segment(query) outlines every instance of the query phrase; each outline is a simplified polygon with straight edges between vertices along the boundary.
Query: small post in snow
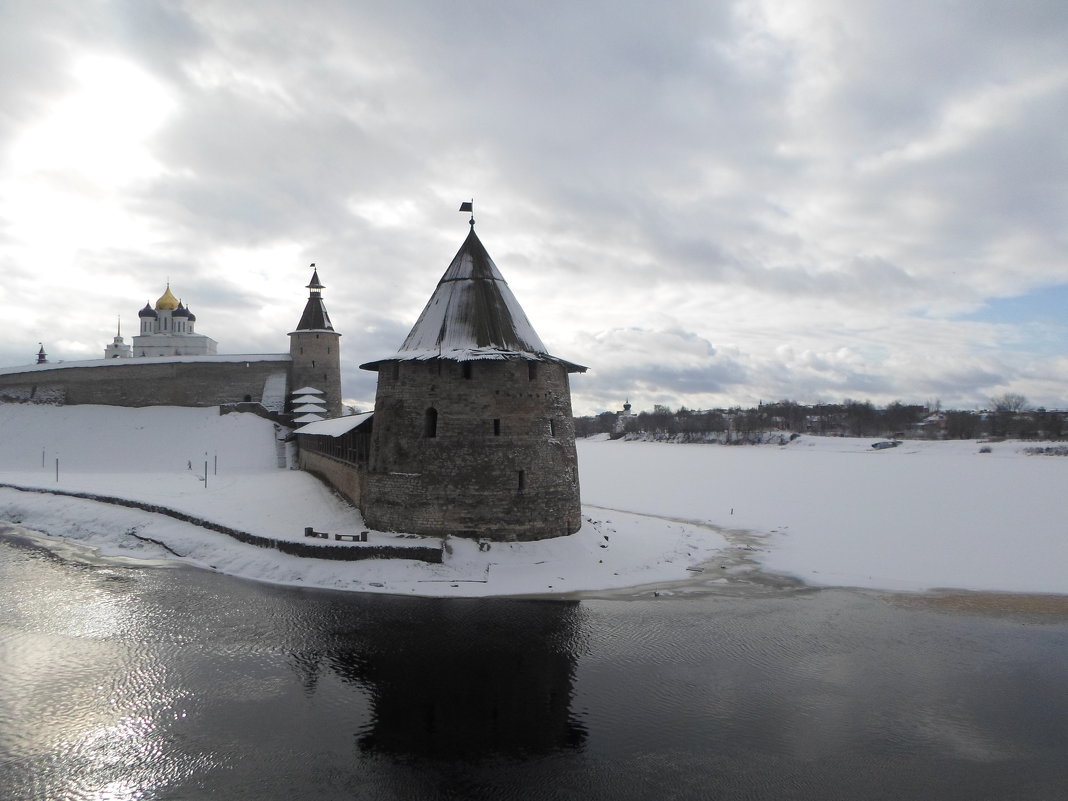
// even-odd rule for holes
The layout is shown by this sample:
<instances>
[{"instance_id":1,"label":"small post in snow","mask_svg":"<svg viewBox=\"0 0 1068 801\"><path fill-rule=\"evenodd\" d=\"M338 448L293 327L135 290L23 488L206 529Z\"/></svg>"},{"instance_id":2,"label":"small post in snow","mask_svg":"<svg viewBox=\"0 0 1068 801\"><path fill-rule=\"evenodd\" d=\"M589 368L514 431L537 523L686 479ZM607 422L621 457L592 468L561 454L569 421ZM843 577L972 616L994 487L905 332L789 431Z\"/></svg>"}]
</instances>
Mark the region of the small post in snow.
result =
<instances>
[{"instance_id":1,"label":"small post in snow","mask_svg":"<svg viewBox=\"0 0 1068 801\"><path fill-rule=\"evenodd\" d=\"M46 455L45 448L42 448L42 468L46 468Z\"/></svg>"},{"instance_id":2,"label":"small post in snow","mask_svg":"<svg viewBox=\"0 0 1068 801\"><path fill-rule=\"evenodd\" d=\"M207 489L208 483L208 463L205 459L204 466L204 476L203 480L205 489Z\"/></svg>"},{"instance_id":3,"label":"small post in snow","mask_svg":"<svg viewBox=\"0 0 1068 801\"><path fill-rule=\"evenodd\" d=\"M214 460L213 475L217 475L218 458L217 453L217 451L214 455Z\"/></svg>"},{"instance_id":4,"label":"small post in snow","mask_svg":"<svg viewBox=\"0 0 1068 801\"><path fill-rule=\"evenodd\" d=\"M59 478L59 457L57 456L55 460L55 479L58 484Z\"/></svg>"}]
</instances>

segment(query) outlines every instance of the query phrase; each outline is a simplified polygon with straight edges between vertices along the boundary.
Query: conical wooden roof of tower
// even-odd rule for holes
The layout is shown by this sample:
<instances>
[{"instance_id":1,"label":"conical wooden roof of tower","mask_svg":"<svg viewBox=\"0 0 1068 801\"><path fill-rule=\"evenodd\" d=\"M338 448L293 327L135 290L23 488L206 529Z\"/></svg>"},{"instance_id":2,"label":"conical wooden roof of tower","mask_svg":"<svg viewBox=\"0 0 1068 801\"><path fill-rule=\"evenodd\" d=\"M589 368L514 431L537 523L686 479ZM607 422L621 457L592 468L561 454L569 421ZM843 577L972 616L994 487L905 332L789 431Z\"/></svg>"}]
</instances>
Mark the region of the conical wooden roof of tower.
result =
<instances>
[{"instance_id":1,"label":"conical wooden roof of tower","mask_svg":"<svg viewBox=\"0 0 1068 801\"><path fill-rule=\"evenodd\" d=\"M317 269L312 264L313 272L312 277L307 287L309 291L309 297L295 331L334 331L324 303L321 296L322 290L325 285L321 283L317 274Z\"/></svg>"},{"instance_id":2,"label":"conical wooden roof of tower","mask_svg":"<svg viewBox=\"0 0 1068 801\"><path fill-rule=\"evenodd\" d=\"M486 359L519 358L560 361L548 355L547 350L500 272L472 227L467 237L445 272L419 318L395 357L402 360L440 358L462 361Z\"/></svg>"}]
</instances>

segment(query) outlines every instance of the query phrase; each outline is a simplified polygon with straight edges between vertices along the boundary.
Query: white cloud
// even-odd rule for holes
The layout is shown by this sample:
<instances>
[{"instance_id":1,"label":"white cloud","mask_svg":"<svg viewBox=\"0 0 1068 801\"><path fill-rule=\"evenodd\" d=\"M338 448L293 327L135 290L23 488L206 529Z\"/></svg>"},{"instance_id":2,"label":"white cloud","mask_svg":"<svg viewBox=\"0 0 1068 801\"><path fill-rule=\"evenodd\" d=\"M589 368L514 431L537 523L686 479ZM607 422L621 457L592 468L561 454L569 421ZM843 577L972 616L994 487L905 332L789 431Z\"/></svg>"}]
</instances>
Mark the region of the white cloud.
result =
<instances>
[{"instance_id":1,"label":"white cloud","mask_svg":"<svg viewBox=\"0 0 1068 801\"><path fill-rule=\"evenodd\" d=\"M115 313L131 316L171 276L198 314L198 328L229 350L277 351L303 304L308 263L320 264L332 317L344 334L346 392L367 401L374 379L354 367L397 348L466 232L458 201L474 197L480 234L545 342L559 355L592 367L573 381L578 412L614 408L628 394L639 409L656 402L697 407L787 397L808 400L848 397L976 403L999 390L1016 389L1049 406L1068 406L1063 365L1034 343L1041 331L1024 318L992 325L959 318L991 300L1068 282L1063 208L1068 207L1068 152L1061 129L1068 106L1067 10L1055 5L888 3L682 2L666 14L647 6L608 3L352 5L323 0L304 3L158 2L87 3L69 15L22 3L0 10L0 66L17 78L1 86L0 202L0 305L11 328L0 350L5 365L28 361L40 340L57 359L98 352L112 336Z\"/></svg>"}]
</instances>

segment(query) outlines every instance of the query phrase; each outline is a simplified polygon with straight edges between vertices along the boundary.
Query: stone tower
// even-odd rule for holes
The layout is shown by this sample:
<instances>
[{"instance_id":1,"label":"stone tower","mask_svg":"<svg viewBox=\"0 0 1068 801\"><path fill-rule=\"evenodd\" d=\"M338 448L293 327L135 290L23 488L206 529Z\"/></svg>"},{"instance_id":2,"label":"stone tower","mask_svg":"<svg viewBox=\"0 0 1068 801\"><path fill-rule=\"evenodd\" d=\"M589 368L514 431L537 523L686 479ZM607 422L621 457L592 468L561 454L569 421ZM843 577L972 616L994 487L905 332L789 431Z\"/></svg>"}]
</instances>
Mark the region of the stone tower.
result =
<instances>
[{"instance_id":1,"label":"stone tower","mask_svg":"<svg viewBox=\"0 0 1068 801\"><path fill-rule=\"evenodd\" d=\"M499 540L533 540L575 533L581 525L579 484L568 374L587 370L549 354L474 230L473 221L471 231L442 277L420 317L395 356L360 366L379 373L370 448L362 501L364 519L371 527L432 535L450 534Z\"/></svg>"},{"instance_id":2,"label":"stone tower","mask_svg":"<svg viewBox=\"0 0 1068 801\"><path fill-rule=\"evenodd\" d=\"M313 263L313 274L308 287L309 296L296 330L289 333L292 362L290 375L291 389L315 388L323 392L323 402L330 417L341 416L341 394L339 340L341 335L334 330L322 298L323 285L320 281Z\"/></svg>"}]
</instances>

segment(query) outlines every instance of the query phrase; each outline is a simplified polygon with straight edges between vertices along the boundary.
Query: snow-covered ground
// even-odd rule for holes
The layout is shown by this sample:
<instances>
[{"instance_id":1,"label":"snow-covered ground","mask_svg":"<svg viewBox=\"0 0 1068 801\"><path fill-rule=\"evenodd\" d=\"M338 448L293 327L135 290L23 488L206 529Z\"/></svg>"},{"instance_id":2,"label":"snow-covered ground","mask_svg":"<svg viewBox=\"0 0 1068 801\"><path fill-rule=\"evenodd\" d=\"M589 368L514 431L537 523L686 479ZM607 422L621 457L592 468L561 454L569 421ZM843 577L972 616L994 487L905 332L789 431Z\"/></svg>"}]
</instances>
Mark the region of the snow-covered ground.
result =
<instances>
[{"instance_id":1,"label":"snow-covered ground","mask_svg":"<svg viewBox=\"0 0 1068 801\"><path fill-rule=\"evenodd\" d=\"M0 517L49 534L52 547L87 546L108 557L173 558L258 580L355 590L443 596L546 594L663 584L684 579L705 582L741 581L755 566L816 584L914 590L942 587L1068 594L1067 457L1024 456L1021 443L996 443L984 454L976 442L906 442L896 449L874 451L869 440L803 437L788 445L735 447L581 440L578 448L586 524L576 536L533 543L495 544L486 552L469 540L449 539L441 566L405 560L340 561L299 558L236 542L226 536L160 515L78 499L0 488ZM250 414L219 415L215 409L32 406L0 404L0 483L123 497L162 506L253 534L304 542L305 526L332 533L357 533L365 528L359 514L307 473L278 469L274 425ZM411 538L371 531L370 543L412 543ZM331 540L332 547L361 547Z\"/></svg>"},{"instance_id":2,"label":"snow-covered ground","mask_svg":"<svg viewBox=\"0 0 1068 801\"><path fill-rule=\"evenodd\" d=\"M176 552L187 562L254 579L340 589L441 596L476 596L514 594L552 594L659 583L692 575L685 568L718 555L728 541L709 527L648 519L642 515L606 514L596 509L577 535L535 543L495 544L483 552L474 541L449 538L443 565L396 559L352 562L301 558L237 542L227 536L161 515L81 499L0 488L0 518L47 534L96 549L102 556L173 559ZM337 548L360 548L360 544L304 538L305 526L333 534L356 534L365 529L360 513L332 493L321 481L306 473L278 468L274 424L249 414L219 415L217 409L158 407L135 409L98 406L61 407L0 404L0 483L131 499L167 508L251 534ZM371 531L368 544L440 546L442 541Z\"/></svg>"},{"instance_id":3,"label":"snow-covered ground","mask_svg":"<svg viewBox=\"0 0 1068 801\"><path fill-rule=\"evenodd\" d=\"M804 436L787 445L737 446L687 445L635 442L579 442L583 498L586 503L761 532L758 559L765 570L796 576L811 584L907 590L942 588L1068 594L1068 457L1027 455L1023 450L1036 444L1010 441L981 445L975 441L904 441L899 447L875 451L870 445L879 440Z\"/></svg>"}]
</instances>

